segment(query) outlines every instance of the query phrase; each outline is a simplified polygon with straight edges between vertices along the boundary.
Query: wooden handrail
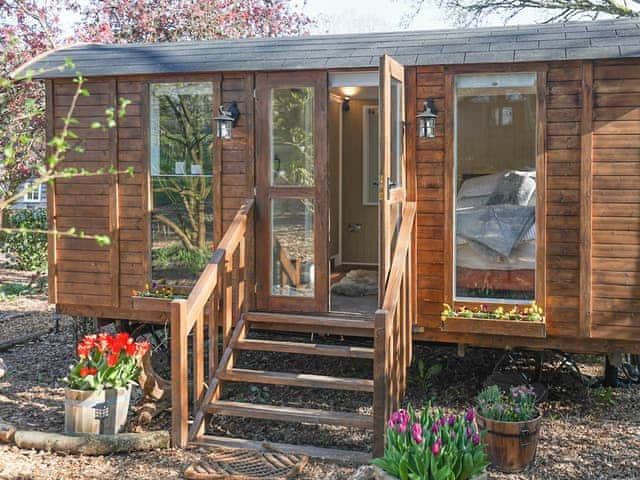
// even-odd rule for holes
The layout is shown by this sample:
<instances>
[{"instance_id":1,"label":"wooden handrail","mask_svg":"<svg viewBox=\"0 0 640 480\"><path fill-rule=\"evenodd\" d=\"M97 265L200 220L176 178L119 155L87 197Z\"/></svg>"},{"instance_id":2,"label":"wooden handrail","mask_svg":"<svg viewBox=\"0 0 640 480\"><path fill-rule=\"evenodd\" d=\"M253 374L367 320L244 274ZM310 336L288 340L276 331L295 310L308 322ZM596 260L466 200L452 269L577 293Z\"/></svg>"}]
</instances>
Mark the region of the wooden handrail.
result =
<instances>
[{"instance_id":1,"label":"wooden handrail","mask_svg":"<svg viewBox=\"0 0 640 480\"><path fill-rule=\"evenodd\" d=\"M384 299L383 300L381 310L389 314L395 312L399 300L401 284L405 274L406 266L406 260L409 249L411 247L412 233L414 226L416 211L416 202L406 202L403 207L402 214L402 220L396 243L390 271L387 280Z\"/></svg>"},{"instance_id":2,"label":"wooden handrail","mask_svg":"<svg viewBox=\"0 0 640 480\"><path fill-rule=\"evenodd\" d=\"M407 383L406 372L412 358L412 335L413 309L412 291L413 287L412 256L411 248L415 224L416 210L416 202L406 202L403 206L401 223L394 249L391 267L387 278L385 292L381 306L376 312L374 322L374 343L375 347L374 374L374 457L383 455L386 423L393 410L398 408Z\"/></svg>"},{"instance_id":3,"label":"wooden handrail","mask_svg":"<svg viewBox=\"0 0 640 480\"><path fill-rule=\"evenodd\" d=\"M208 317L207 329L209 336L209 360L208 364L209 378L216 371L218 363L218 331L221 326L224 348L229 343L234 322L239 322L241 310L247 308L245 293L247 288L248 275L246 269L251 267L247 263L247 239L251 224L250 218L254 207L254 199L248 199L238 211L189 295L186 299L176 299L171 302L171 348L172 442L174 446L183 447L188 443L189 395L188 341L191 334L193 343L192 355L193 365L192 371L193 401L195 410L200 405L206 385L205 356L205 316ZM199 434L203 427L201 422L194 430L193 435ZM204 313L209 303L208 316Z\"/></svg>"},{"instance_id":4,"label":"wooden handrail","mask_svg":"<svg viewBox=\"0 0 640 480\"><path fill-rule=\"evenodd\" d=\"M197 312L203 309L218 283L219 273L223 266L228 252L234 252L247 230L247 219L254 205L254 199L249 199L243 205L237 213L212 256L189 295L186 299L178 299L171 302L186 302L186 314L187 330L190 331L197 318Z\"/></svg>"}]
</instances>

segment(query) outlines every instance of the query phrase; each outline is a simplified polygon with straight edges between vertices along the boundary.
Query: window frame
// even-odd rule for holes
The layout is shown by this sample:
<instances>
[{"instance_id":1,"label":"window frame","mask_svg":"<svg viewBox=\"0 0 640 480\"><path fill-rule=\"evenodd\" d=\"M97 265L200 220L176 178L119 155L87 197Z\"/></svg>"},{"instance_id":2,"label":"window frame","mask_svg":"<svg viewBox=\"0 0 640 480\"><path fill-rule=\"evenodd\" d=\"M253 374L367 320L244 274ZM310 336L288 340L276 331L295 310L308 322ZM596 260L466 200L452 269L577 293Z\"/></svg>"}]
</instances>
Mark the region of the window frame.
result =
<instances>
[{"instance_id":1,"label":"window frame","mask_svg":"<svg viewBox=\"0 0 640 480\"><path fill-rule=\"evenodd\" d=\"M27 192L23 196L23 203L38 203L42 202L42 184L40 184L37 189ZM34 182L31 180L25 182L23 189L24 191L32 186ZM37 194L37 198L30 198L30 195L35 195L33 194Z\"/></svg>"},{"instance_id":2,"label":"window frame","mask_svg":"<svg viewBox=\"0 0 640 480\"><path fill-rule=\"evenodd\" d=\"M368 183L371 177L369 169L369 157L371 152L369 150L369 134L371 125L371 121L368 112L371 111L376 111L378 115L378 121L376 125L377 129L379 125L379 105L362 105L362 116L363 120L362 125L362 177L362 202L363 206L373 206L377 207L379 203L377 196L372 202L367 196L369 186ZM373 177L377 183L379 179L379 167L377 172ZM378 168L380 164L380 160L378 157ZM375 151L379 154L378 150Z\"/></svg>"},{"instance_id":3,"label":"window frame","mask_svg":"<svg viewBox=\"0 0 640 480\"><path fill-rule=\"evenodd\" d=\"M144 194L144 231L146 236L145 243L147 248L144 258L143 272L148 283L153 282L152 253L153 242L152 229L153 183L153 177L151 165L152 145L152 137L151 133L152 123L151 119L152 85L159 84L198 83L210 83L212 91L212 109L211 116L212 120L218 113L218 109L222 101L222 76L218 74L189 74L191 75L161 76L152 76L140 81L143 85L143 95L142 104L144 108L141 113L142 121L142 127L145 137L145 154L141 165L145 183L142 187ZM214 124L213 145L212 150L213 162L211 179L213 183L212 201L213 205L213 235L214 247L219 242L222 236L223 219L222 214L222 157L223 145L221 140L216 137ZM237 100L245 101L244 91Z\"/></svg>"},{"instance_id":4,"label":"window frame","mask_svg":"<svg viewBox=\"0 0 640 480\"><path fill-rule=\"evenodd\" d=\"M445 302L455 307L464 306L474 306L484 304L490 307L506 305L535 303L546 311L546 168L546 91L548 66L544 64L524 64L520 65L499 65L488 68L482 66L466 65L448 67L445 71L445 157L444 190L445 203L444 248L445 271L444 296ZM460 75L479 75L504 74L507 73L531 73L536 75L536 130L535 134L536 193L536 232L535 289L534 300L527 302L522 300L500 299L479 299L465 297L457 298L455 294L455 208L456 154L455 150L456 128L456 97L455 76Z\"/></svg>"}]
</instances>

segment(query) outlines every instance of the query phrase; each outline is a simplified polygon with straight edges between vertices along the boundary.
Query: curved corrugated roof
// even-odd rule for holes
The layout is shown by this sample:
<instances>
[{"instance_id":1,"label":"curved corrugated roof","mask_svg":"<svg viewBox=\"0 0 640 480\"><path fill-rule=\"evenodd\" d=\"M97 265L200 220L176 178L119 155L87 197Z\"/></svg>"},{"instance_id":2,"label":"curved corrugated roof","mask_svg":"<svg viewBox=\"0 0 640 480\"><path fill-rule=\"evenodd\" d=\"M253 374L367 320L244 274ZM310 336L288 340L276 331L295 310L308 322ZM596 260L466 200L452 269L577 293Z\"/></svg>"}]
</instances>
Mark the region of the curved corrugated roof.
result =
<instances>
[{"instance_id":1,"label":"curved corrugated roof","mask_svg":"<svg viewBox=\"0 0 640 480\"><path fill-rule=\"evenodd\" d=\"M72 59L78 71L87 76L234 71L291 70L352 67L356 68L377 66L380 55L389 54L406 65L426 65L492 63L636 57L640 55L640 19L618 19L586 22L482 28L316 36L142 44L83 44L51 51L39 57L19 70L17 74L23 74L28 68L39 72L37 78L70 77L72 72L58 70L66 58Z\"/></svg>"}]
</instances>

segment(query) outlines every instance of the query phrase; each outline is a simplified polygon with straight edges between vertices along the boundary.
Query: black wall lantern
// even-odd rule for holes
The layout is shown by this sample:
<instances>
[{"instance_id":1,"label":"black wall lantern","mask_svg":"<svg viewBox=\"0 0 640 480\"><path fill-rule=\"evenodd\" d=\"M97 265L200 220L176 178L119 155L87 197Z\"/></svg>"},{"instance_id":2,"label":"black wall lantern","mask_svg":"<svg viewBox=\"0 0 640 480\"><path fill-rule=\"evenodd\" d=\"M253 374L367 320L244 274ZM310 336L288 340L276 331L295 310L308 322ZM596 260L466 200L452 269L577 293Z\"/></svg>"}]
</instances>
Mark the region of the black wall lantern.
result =
<instances>
[{"instance_id":1,"label":"black wall lantern","mask_svg":"<svg viewBox=\"0 0 640 480\"><path fill-rule=\"evenodd\" d=\"M217 139L231 139L232 135L232 128L235 127L240 114L236 101L233 101L230 105L228 110L225 110L223 104L219 108L220 115L214 117L216 124Z\"/></svg>"},{"instance_id":2,"label":"black wall lantern","mask_svg":"<svg viewBox=\"0 0 640 480\"><path fill-rule=\"evenodd\" d=\"M418 136L421 138L435 138L435 127L437 115L437 110L431 97L424 104L424 108L422 112L417 115L417 120Z\"/></svg>"}]
</instances>

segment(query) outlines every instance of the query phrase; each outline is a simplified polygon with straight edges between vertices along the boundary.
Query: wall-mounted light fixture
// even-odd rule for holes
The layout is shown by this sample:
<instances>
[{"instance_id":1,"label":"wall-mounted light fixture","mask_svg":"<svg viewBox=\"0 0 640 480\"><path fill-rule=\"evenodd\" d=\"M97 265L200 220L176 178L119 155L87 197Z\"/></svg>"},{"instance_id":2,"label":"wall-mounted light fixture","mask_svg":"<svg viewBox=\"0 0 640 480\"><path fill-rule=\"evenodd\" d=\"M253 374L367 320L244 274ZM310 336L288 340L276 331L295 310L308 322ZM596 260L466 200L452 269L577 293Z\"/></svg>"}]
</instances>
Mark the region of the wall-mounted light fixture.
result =
<instances>
[{"instance_id":1,"label":"wall-mounted light fixture","mask_svg":"<svg viewBox=\"0 0 640 480\"><path fill-rule=\"evenodd\" d=\"M219 108L220 114L214 118L216 125L217 138L222 139L231 139L232 135L232 129L235 127L240 114L236 101L232 101L227 111L222 104Z\"/></svg>"},{"instance_id":2,"label":"wall-mounted light fixture","mask_svg":"<svg viewBox=\"0 0 640 480\"><path fill-rule=\"evenodd\" d=\"M416 116L417 120L418 136L421 138L435 138L435 127L437 115L437 110L431 97L428 100L424 102L424 110Z\"/></svg>"},{"instance_id":3,"label":"wall-mounted light fixture","mask_svg":"<svg viewBox=\"0 0 640 480\"><path fill-rule=\"evenodd\" d=\"M343 100L342 107L343 112L348 112L350 109L350 98L349 96L345 96Z\"/></svg>"}]
</instances>

